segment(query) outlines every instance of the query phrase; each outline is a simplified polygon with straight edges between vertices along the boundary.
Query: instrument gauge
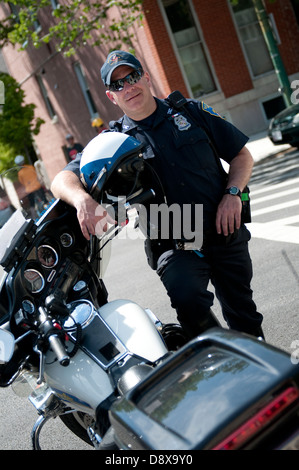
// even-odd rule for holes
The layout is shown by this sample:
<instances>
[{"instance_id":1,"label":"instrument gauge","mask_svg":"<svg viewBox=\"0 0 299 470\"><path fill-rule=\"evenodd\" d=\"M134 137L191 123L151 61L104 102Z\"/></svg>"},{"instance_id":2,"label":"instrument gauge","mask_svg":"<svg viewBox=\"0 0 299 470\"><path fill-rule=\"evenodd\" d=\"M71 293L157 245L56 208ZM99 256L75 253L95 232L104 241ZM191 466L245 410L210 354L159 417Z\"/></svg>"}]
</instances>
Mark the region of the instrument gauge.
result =
<instances>
[{"instance_id":1,"label":"instrument gauge","mask_svg":"<svg viewBox=\"0 0 299 470\"><path fill-rule=\"evenodd\" d=\"M24 299L22 302L22 307L23 311L27 313L28 314L32 315L35 311L35 308L34 303L27 299Z\"/></svg>"},{"instance_id":2,"label":"instrument gauge","mask_svg":"<svg viewBox=\"0 0 299 470\"><path fill-rule=\"evenodd\" d=\"M71 246L73 243L73 237L68 233L62 233L60 237L60 241L63 246L63 247L67 248Z\"/></svg>"},{"instance_id":3,"label":"instrument gauge","mask_svg":"<svg viewBox=\"0 0 299 470\"><path fill-rule=\"evenodd\" d=\"M58 262L58 255L54 248L49 245L40 245L37 250L37 256L39 261L43 267L48 268L52 268L56 266Z\"/></svg>"},{"instance_id":4,"label":"instrument gauge","mask_svg":"<svg viewBox=\"0 0 299 470\"><path fill-rule=\"evenodd\" d=\"M24 278L27 289L32 293L37 293L41 292L45 285L45 281L43 276L42 276L40 272L35 269L30 268L24 271Z\"/></svg>"}]
</instances>

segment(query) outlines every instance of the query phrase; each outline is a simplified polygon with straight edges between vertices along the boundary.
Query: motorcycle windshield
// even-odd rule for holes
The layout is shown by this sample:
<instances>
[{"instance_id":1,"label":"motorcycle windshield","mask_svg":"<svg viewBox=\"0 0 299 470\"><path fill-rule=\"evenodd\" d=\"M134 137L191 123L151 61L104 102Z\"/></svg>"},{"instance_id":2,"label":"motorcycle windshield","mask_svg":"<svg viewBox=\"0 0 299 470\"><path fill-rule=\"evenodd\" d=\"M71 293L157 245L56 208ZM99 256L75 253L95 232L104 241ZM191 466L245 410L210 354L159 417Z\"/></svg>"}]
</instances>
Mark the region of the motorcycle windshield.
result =
<instances>
[{"instance_id":1,"label":"motorcycle windshield","mask_svg":"<svg viewBox=\"0 0 299 470\"><path fill-rule=\"evenodd\" d=\"M39 161L37 165L17 165L5 169L2 165L0 176L0 260L6 259L8 251L13 248L14 242L20 231L25 230L27 224L31 221L37 221L45 211L53 197L46 185L45 180L39 170ZM0 266L0 288L1 290L6 276L3 266Z\"/></svg>"}]
</instances>

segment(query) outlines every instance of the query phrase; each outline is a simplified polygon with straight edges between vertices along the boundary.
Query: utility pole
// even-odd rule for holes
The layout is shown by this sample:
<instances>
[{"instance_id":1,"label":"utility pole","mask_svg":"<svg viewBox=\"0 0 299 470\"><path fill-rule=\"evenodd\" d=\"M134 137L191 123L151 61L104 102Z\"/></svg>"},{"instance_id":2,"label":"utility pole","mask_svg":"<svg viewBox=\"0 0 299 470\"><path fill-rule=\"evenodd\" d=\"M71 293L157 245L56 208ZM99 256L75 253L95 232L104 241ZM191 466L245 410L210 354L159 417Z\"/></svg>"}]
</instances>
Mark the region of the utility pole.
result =
<instances>
[{"instance_id":1,"label":"utility pole","mask_svg":"<svg viewBox=\"0 0 299 470\"><path fill-rule=\"evenodd\" d=\"M292 93L288 77L283 63L281 57L273 32L269 18L264 6L263 0L252 0L265 40L269 51L270 55L280 86L280 90L283 96L285 103L287 107L292 105L291 96Z\"/></svg>"}]
</instances>

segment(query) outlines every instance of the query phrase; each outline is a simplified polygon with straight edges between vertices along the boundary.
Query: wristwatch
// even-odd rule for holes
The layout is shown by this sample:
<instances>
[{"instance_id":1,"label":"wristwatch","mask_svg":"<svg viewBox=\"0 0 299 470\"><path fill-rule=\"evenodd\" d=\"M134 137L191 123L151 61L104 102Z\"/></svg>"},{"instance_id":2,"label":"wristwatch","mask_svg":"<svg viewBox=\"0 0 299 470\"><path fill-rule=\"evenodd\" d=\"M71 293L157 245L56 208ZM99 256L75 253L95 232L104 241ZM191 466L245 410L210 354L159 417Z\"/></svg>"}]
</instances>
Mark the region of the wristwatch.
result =
<instances>
[{"instance_id":1,"label":"wristwatch","mask_svg":"<svg viewBox=\"0 0 299 470\"><path fill-rule=\"evenodd\" d=\"M229 194L235 196L239 196L241 199L241 192L239 188L235 186L232 186L226 189L225 190L224 194Z\"/></svg>"}]
</instances>

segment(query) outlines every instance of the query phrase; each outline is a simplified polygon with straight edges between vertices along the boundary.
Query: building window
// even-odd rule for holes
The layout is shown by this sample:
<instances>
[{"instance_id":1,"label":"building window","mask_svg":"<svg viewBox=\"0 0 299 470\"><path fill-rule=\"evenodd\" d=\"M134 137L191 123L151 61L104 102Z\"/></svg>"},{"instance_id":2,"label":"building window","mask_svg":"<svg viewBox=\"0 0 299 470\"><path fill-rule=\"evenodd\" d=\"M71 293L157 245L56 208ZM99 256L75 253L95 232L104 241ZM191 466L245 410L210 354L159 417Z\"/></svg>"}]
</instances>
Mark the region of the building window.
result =
<instances>
[{"instance_id":1,"label":"building window","mask_svg":"<svg viewBox=\"0 0 299 470\"><path fill-rule=\"evenodd\" d=\"M18 23L20 22L19 15L20 10L20 6L11 2L8 2L9 7L12 14L13 14L15 18L15 22ZM35 32L37 33L41 32L42 28L40 23L38 19L36 18L37 19L33 21L33 27Z\"/></svg>"},{"instance_id":2,"label":"building window","mask_svg":"<svg viewBox=\"0 0 299 470\"><path fill-rule=\"evenodd\" d=\"M267 46L265 42L259 22L253 5L251 0L238 0L238 2L232 6L235 19L244 50L253 75L255 77L273 70L273 66Z\"/></svg>"},{"instance_id":3,"label":"building window","mask_svg":"<svg viewBox=\"0 0 299 470\"><path fill-rule=\"evenodd\" d=\"M51 101L49 97L45 86L42 77L39 75L37 75L37 79L40 89L42 95L48 111L49 115L52 120L56 119L56 113L53 106Z\"/></svg>"},{"instance_id":4,"label":"building window","mask_svg":"<svg viewBox=\"0 0 299 470\"><path fill-rule=\"evenodd\" d=\"M74 67L80 86L86 103L91 117L92 119L96 117L98 117L98 113L90 90L83 70L80 64L75 62Z\"/></svg>"},{"instance_id":5,"label":"building window","mask_svg":"<svg viewBox=\"0 0 299 470\"><path fill-rule=\"evenodd\" d=\"M200 36L193 13L188 0L162 0L164 16L178 57L182 67L192 95L196 98L216 90L216 86L208 63L204 48L203 42Z\"/></svg>"},{"instance_id":6,"label":"building window","mask_svg":"<svg viewBox=\"0 0 299 470\"><path fill-rule=\"evenodd\" d=\"M265 99L261 100L262 108L266 118L268 122L269 121L281 111L285 109L285 104L283 96L279 95L268 99Z\"/></svg>"},{"instance_id":7,"label":"building window","mask_svg":"<svg viewBox=\"0 0 299 470\"><path fill-rule=\"evenodd\" d=\"M298 26L299 24L299 1L297 0L291 0L291 2L294 12L297 22Z\"/></svg>"}]
</instances>

